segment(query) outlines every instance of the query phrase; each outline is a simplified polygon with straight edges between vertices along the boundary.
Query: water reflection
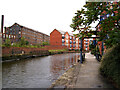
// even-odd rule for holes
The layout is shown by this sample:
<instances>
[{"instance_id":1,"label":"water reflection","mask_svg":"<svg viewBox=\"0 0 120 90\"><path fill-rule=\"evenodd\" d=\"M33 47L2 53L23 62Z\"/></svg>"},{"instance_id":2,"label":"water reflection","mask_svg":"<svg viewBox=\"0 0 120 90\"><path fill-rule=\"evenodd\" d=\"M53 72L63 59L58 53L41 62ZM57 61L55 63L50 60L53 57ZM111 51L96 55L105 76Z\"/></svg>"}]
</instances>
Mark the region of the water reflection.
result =
<instances>
[{"instance_id":1,"label":"water reflection","mask_svg":"<svg viewBox=\"0 0 120 90\"><path fill-rule=\"evenodd\" d=\"M62 54L54 55L43 57L42 57L31 59L16 61L9 62L5 62L2 64L3 68L2 67L3 77L3 88L45 88L49 87L54 80L55 80L63 73L72 65L77 62L77 57L78 59L79 55L78 53L70 53L68 54Z\"/></svg>"}]
</instances>

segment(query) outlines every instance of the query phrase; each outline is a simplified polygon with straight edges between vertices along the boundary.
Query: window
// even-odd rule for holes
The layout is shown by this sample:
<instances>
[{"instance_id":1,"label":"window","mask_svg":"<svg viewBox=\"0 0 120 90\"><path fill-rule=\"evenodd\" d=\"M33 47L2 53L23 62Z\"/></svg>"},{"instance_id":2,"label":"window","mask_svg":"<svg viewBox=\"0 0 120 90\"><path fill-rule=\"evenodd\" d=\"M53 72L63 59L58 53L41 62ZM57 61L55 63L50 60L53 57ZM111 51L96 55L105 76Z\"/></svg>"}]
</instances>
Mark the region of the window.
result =
<instances>
[{"instance_id":1,"label":"window","mask_svg":"<svg viewBox=\"0 0 120 90\"><path fill-rule=\"evenodd\" d=\"M78 38L75 39L78 41Z\"/></svg>"},{"instance_id":2,"label":"window","mask_svg":"<svg viewBox=\"0 0 120 90\"><path fill-rule=\"evenodd\" d=\"M63 40L65 37L63 34L62 36Z\"/></svg>"},{"instance_id":3,"label":"window","mask_svg":"<svg viewBox=\"0 0 120 90\"><path fill-rule=\"evenodd\" d=\"M66 42L64 41L66 40L62 39L62 43Z\"/></svg>"},{"instance_id":4,"label":"window","mask_svg":"<svg viewBox=\"0 0 120 90\"><path fill-rule=\"evenodd\" d=\"M70 39L70 44L72 44L72 41Z\"/></svg>"},{"instance_id":5,"label":"window","mask_svg":"<svg viewBox=\"0 0 120 90\"><path fill-rule=\"evenodd\" d=\"M72 40L72 36L70 36L70 40Z\"/></svg>"},{"instance_id":6,"label":"window","mask_svg":"<svg viewBox=\"0 0 120 90\"><path fill-rule=\"evenodd\" d=\"M6 35L6 38L8 38L8 35Z\"/></svg>"},{"instance_id":7,"label":"window","mask_svg":"<svg viewBox=\"0 0 120 90\"><path fill-rule=\"evenodd\" d=\"M68 35L66 35L66 39L68 39Z\"/></svg>"},{"instance_id":8,"label":"window","mask_svg":"<svg viewBox=\"0 0 120 90\"><path fill-rule=\"evenodd\" d=\"M20 30L19 33L20 34L21 34Z\"/></svg>"},{"instance_id":9,"label":"window","mask_svg":"<svg viewBox=\"0 0 120 90\"><path fill-rule=\"evenodd\" d=\"M66 43L68 43L68 40L66 40Z\"/></svg>"},{"instance_id":10,"label":"window","mask_svg":"<svg viewBox=\"0 0 120 90\"><path fill-rule=\"evenodd\" d=\"M78 47L78 45L75 46Z\"/></svg>"},{"instance_id":11,"label":"window","mask_svg":"<svg viewBox=\"0 0 120 90\"><path fill-rule=\"evenodd\" d=\"M12 31L10 31L10 34L12 34Z\"/></svg>"}]
</instances>

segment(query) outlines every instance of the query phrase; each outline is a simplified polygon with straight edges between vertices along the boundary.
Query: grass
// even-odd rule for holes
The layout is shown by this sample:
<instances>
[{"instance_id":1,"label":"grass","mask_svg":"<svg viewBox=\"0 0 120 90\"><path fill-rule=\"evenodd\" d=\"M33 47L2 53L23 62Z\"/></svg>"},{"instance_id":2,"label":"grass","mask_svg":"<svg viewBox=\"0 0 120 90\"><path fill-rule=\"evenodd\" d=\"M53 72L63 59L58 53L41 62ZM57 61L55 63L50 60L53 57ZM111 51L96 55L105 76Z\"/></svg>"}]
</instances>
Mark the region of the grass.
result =
<instances>
[{"instance_id":1,"label":"grass","mask_svg":"<svg viewBox=\"0 0 120 90\"><path fill-rule=\"evenodd\" d=\"M49 51L51 54L56 53L60 53L68 50L64 49L60 49L58 50L49 50Z\"/></svg>"}]
</instances>

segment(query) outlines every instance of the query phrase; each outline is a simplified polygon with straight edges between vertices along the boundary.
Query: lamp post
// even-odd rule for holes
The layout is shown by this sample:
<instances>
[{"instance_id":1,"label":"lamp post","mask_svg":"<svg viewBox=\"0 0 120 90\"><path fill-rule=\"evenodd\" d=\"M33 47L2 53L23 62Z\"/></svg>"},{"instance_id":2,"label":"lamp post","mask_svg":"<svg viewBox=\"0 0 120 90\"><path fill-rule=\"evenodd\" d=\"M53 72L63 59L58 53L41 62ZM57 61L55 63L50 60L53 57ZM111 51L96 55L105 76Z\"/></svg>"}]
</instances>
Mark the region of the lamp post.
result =
<instances>
[{"instance_id":1,"label":"lamp post","mask_svg":"<svg viewBox=\"0 0 120 90\"><path fill-rule=\"evenodd\" d=\"M84 62L83 61L82 54L82 38L80 38L81 43L80 52L80 63ZM80 30L79 33L81 32Z\"/></svg>"}]
</instances>

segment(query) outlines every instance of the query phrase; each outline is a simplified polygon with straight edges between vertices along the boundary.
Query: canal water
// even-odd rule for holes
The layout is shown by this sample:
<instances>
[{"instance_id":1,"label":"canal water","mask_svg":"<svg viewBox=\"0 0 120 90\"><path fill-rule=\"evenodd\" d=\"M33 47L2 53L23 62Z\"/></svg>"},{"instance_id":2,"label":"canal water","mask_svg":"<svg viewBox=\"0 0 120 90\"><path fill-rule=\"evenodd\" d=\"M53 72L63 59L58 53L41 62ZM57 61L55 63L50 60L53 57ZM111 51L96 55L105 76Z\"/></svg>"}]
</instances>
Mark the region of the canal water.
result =
<instances>
[{"instance_id":1,"label":"canal water","mask_svg":"<svg viewBox=\"0 0 120 90\"><path fill-rule=\"evenodd\" d=\"M79 58L79 53L68 53L64 54L59 54L53 55L42 57L35 58L22 60L7 62L3 62L2 67L2 87L5 88L47 88L51 86L52 82L53 82L61 75L70 67L75 63L76 63L78 58Z\"/></svg>"}]
</instances>

